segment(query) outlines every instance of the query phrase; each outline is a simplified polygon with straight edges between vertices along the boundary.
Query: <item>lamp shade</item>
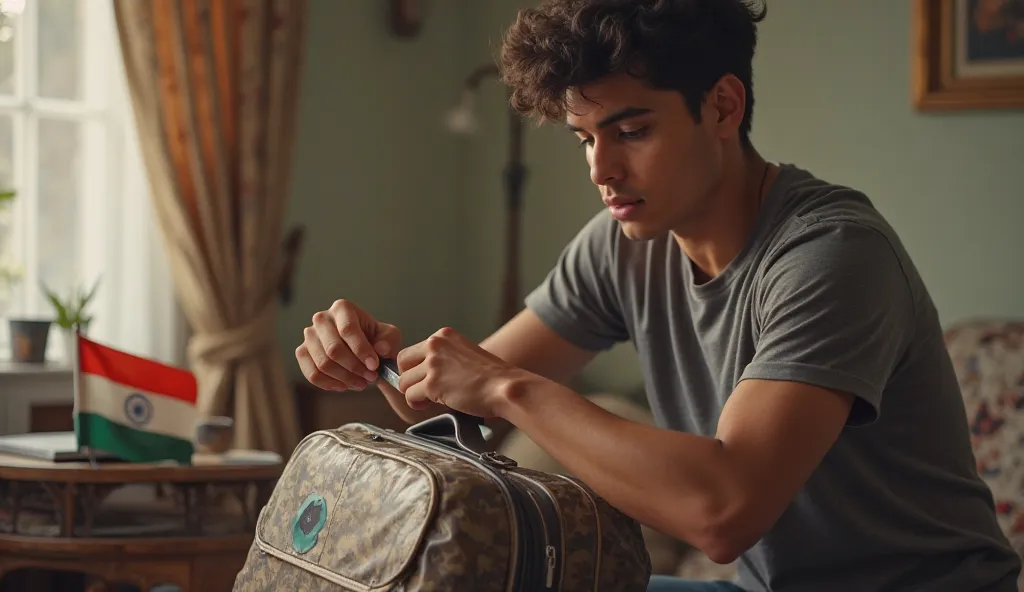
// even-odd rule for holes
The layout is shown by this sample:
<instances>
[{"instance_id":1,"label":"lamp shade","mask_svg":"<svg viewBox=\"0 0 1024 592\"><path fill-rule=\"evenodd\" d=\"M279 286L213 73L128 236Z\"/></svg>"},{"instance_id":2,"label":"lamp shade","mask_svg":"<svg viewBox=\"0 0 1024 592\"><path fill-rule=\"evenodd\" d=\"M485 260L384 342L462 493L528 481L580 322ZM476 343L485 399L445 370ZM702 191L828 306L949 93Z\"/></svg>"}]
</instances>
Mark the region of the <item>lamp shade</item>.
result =
<instances>
[{"instance_id":1,"label":"lamp shade","mask_svg":"<svg viewBox=\"0 0 1024 592\"><path fill-rule=\"evenodd\" d=\"M478 123L474 109L475 97L475 92L470 89L464 89L460 103L452 109L446 115L445 122L448 129L454 133L465 134L472 134L476 132L478 127Z\"/></svg>"}]
</instances>

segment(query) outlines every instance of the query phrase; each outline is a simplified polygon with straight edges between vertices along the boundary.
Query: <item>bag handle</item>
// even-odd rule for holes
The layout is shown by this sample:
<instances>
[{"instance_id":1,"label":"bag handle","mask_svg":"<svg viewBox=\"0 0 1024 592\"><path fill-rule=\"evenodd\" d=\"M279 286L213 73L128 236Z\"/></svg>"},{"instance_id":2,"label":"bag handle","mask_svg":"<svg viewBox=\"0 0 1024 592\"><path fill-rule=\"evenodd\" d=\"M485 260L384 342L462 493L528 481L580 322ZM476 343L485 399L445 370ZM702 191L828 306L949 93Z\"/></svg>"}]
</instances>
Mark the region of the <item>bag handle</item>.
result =
<instances>
[{"instance_id":1,"label":"bag handle","mask_svg":"<svg viewBox=\"0 0 1024 592\"><path fill-rule=\"evenodd\" d=\"M451 410L418 423L407 428L406 433L430 439L451 447L459 448L474 455L481 455L487 453L487 446L481 428L483 424L481 418L457 411Z\"/></svg>"}]
</instances>

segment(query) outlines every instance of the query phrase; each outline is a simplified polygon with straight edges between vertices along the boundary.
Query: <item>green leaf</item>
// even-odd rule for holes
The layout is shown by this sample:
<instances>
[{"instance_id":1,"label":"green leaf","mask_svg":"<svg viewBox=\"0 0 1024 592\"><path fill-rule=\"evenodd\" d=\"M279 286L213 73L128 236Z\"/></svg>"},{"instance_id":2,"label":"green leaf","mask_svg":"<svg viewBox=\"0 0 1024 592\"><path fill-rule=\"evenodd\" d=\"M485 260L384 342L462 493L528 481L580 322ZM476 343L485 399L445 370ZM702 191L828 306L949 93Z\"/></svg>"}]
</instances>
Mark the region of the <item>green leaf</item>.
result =
<instances>
[{"instance_id":1,"label":"green leaf","mask_svg":"<svg viewBox=\"0 0 1024 592\"><path fill-rule=\"evenodd\" d=\"M88 293L83 293L81 287L76 288L73 296L66 301L62 299L45 285L41 283L42 290L57 313L56 323L62 328L70 329L77 325L86 325L92 320L92 316L85 314L85 308L94 296L98 288L100 282L98 278Z\"/></svg>"},{"instance_id":2,"label":"green leaf","mask_svg":"<svg viewBox=\"0 0 1024 592\"><path fill-rule=\"evenodd\" d=\"M68 319L68 312L66 307L54 296L50 295L48 298L56 310L58 316L57 321L58 325L63 327L66 326Z\"/></svg>"}]
</instances>

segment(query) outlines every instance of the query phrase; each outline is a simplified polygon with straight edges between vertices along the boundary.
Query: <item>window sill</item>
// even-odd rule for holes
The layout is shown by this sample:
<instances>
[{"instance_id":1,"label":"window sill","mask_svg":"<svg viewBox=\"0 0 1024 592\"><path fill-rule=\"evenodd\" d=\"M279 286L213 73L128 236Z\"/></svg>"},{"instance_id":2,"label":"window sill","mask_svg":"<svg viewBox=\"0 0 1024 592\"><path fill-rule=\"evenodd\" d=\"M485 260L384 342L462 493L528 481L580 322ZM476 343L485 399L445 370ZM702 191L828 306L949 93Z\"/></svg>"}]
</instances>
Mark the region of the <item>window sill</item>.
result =
<instances>
[{"instance_id":1,"label":"window sill","mask_svg":"<svg viewBox=\"0 0 1024 592\"><path fill-rule=\"evenodd\" d=\"M15 362L8 360L0 360L0 376L9 377L50 376L70 375L73 372L71 366L65 363L52 361L41 364L32 364Z\"/></svg>"}]
</instances>

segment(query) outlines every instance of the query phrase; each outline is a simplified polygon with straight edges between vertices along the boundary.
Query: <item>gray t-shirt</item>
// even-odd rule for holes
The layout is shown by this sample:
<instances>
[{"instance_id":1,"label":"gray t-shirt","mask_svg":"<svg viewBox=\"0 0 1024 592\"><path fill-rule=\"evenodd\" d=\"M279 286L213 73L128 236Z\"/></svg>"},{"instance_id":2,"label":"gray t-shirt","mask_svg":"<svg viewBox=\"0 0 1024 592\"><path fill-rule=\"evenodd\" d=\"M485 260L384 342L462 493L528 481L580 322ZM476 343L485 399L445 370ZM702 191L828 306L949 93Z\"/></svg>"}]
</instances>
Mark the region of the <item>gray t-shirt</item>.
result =
<instances>
[{"instance_id":1,"label":"gray t-shirt","mask_svg":"<svg viewBox=\"0 0 1024 592\"><path fill-rule=\"evenodd\" d=\"M648 241L629 241L605 210L595 216L562 253L546 280L526 298L526 305L559 334L584 349L601 350L628 339L636 346L654 418L663 427L713 437L724 402L742 379L777 379L799 381L850 392L857 397L848 425L816 471L773 527L739 559L740 584L749 591L870 592L913 590L919 592L1013 591L1021 564L997 525L992 495L977 474L964 407L933 302L898 236L862 193L825 182L792 165L784 165L768 193L747 245L719 276L698 286L690 262L670 234Z\"/></svg>"}]
</instances>

